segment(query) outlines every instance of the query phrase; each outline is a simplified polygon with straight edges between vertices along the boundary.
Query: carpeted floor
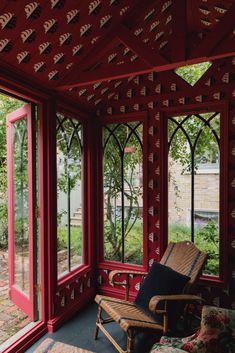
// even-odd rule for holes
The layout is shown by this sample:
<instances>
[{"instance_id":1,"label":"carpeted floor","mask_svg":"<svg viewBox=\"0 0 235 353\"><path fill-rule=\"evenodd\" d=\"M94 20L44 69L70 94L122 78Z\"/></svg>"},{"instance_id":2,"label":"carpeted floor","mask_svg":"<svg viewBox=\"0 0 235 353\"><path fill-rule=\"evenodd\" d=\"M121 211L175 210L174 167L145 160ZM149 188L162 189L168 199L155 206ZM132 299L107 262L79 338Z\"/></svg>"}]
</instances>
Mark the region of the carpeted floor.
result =
<instances>
[{"instance_id":1,"label":"carpeted floor","mask_svg":"<svg viewBox=\"0 0 235 353\"><path fill-rule=\"evenodd\" d=\"M80 312L69 321L65 324L53 334L47 334L43 337L34 345L30 349L25 352L28 353L33 353L35 349L46 337L50 337L56 340L61 342L66 343L99 353L109 352L112 353L116 352L112 345L107 341L101 331L97 341L94 340L93 337L95 327L95 323L97 311L97 305L93 303L87 307ZM110 324L111 331L113 332L117 329L117 335L123 338L125 337L116 324Z\"/></svg>"},{"instance_id":2,"label":"carpeted floor","mask_svg":"<svg viewBox=\"0 0 235 353\"><path fill-rule=\"evenodd\" d=\"M105 337L101 331L99 335L97 342L93 339L97 309L97 305L92 303L87 307L80 312L73 318L60 328L59 330L52 334L48 334L43 337L35 344L28 350L24 353L33 353L36 348L46 337L50 337L58 341L72 345L98 353L118 353L111 344ZM126 347L126 336L124 332L120 329L118 325L113 323L106 326L111 334L115 337L119 344L124 348ZM142 349L146 347L146 337L142 342L137 343L136 353L138 352L145 353L146 349Z\"/></svg>"}]
</instances>

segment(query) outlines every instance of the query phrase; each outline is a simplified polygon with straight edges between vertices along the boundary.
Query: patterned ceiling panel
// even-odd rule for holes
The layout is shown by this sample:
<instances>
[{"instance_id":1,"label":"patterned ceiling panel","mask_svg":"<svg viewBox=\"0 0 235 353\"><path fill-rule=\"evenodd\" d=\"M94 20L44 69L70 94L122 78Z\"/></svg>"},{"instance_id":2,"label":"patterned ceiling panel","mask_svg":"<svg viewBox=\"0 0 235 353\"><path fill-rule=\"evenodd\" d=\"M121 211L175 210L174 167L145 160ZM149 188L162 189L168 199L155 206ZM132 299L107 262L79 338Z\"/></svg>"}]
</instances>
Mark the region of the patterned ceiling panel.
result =
<instances>
[{"instance_id":1,"label":"patterned ceiling panel","mask_svg":"<svg viewBox=\"0 0 235 353\"><path fill-rule=\"evenodd\" d=\"M62 0L14 1L1 1L0 26L1 30L0 37L0 58L6 61L10 64L19 66L23 71L35 76L42 81L51 81L61 79L65 76L67 71L81 60L98 41L102 37L126 15L131 8L130 3L134 2L130 0L96 0L92 1Z\"/></svg>"},{"instance_id":2,"label":"patterned ceiling panel","mask_svg":"<svg viewBox=\"0 0 235 353\"><path fill-rule=\"evenodd\" d=\"M163 1L159 1L155 3L151 6L147 8L142 14L141 18L139 18L138 22L134 21L134 23L132 27L132 31L135 36L141 39L142 42L159 51L164 51L167 47L169 45L170 37L172 33L171 27L172 15L171 11L172 5L172 0L165 0Z\"/></svg>"},{"instance_id":3,"label":"patterned ceiling panel","mask_svg":"<svg viewBox=\"0 0 235 353\"><path fill-rule=\"evenodd\" d=\"M233 0L225 0L221 1L215 0L201 0L197 2L198 4L198 10L199 14L198 19L199 20L201 29L206 31L210 30L217 24L234 2Z\"/></svg>"},{"instance_id":4,"label":"patterned ceiling panel","mask_svg":"<svg viewBox=\"0 0 235 353\"><path fill-rule=\"evenodd\" d=\"M107 52L92 66L86 71L94 71L95 69L99 69L110 64L113 64L118 66L128 64L126 65L136 62L140 61L140 60L137 54L135 54L132 50L121 43L119 42L110 50Z\"/></svg>"}]
</instances>

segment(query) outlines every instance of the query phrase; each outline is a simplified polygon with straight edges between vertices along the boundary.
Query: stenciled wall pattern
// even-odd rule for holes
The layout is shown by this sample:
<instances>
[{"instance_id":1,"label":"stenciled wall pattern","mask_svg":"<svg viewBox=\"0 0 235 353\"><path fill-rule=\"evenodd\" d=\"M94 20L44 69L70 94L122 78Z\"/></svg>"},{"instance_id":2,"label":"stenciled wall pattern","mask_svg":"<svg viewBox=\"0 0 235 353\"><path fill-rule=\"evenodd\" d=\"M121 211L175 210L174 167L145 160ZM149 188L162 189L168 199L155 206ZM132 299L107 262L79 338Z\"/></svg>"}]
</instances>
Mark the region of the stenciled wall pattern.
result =
<instances>
[{"instance_id":1,"label":"stenciled wall pattern","mask_svg":"<svg viewBox=\"0 0 235 353\"><path fill-rule=\"evenodd\" d=\"M229 130L228 169L228 215L224 214L224 217L228 216L228 242L227 246L228 262L228 268L225 270L228 275L228 282L225 289L215 285L211 286L201 285L198 289L205 299L209 302L217 305L235 308L235 57L215 61L211 67L197 83L193 88L175 75L173 72L169 72L158 74L157 73L141 76L131 78L125 88L120 87L120 92L116 92L115 98L108 103L105 108L100 109L96 112L100 117L142 111L148 111L149 116L148 137L148 232L148 256L149 266L155 260L159 261L160 257L161 232L160 213L161 207L164 207L164 195L160 195L160 182L161 178L160 157L160 152L163 147L163 142L161 138L160 123L161 110L165 107L180 107L189 105L189 104L226 101L228 105L229 113L228 132ZM107 294L112 290L108 282L108 274L110 269L104 265L97 272L97 280L98 290ZM137 276L132 278L131 285L131 292L134 294L139 288L141 279Z\"/></svg>"}]
</instances>

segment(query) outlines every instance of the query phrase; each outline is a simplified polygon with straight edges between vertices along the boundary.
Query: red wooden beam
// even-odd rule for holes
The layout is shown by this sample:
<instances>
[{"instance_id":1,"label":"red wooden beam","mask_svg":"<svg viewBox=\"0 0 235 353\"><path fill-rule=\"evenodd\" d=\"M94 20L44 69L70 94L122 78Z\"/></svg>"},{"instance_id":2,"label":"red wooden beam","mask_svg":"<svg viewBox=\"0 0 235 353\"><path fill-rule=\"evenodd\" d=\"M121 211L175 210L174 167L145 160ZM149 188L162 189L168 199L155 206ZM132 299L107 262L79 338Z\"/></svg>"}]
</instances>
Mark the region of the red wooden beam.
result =
<instances>
[{"instance_id":1,"label":"red wooden beam","mask_svg":"<svg viewBox=\"0 0 235 353\"><path fill-rule=\"evenodd\" d=\"M77 73L71 81L56 88L59 90L65 90L71 88L79 87L83 87L89 85L102 81L112 80L119 79L131 76L147 73L151 71L148 67L144 67L143 63L137 63L134 65L131 64L127 65L114 65L109 64L106 66L96 70L83 72L82 74Z\"/></svg>"},{"instance_id":2,"label":"red wooden beam","mask_svg":"<svg viewBox=\"0 0 235 353\"><path fill-rule=\"evenodd\" d=\"M231 33L234 29L235 23L234 25L235 13L235 2L227 12L222 18L212 31L208 33L208 34L203 41L202 39L201 45L200 43L191 54L191 58L199 57L203 57L205 58L209 57L213 50L221 43L223 39Z\"/></svg>"},{"instance_id":3,"label":"red wooden beam","mask_svg":"<svg viewBox=\"0 0 235 353\"><path fill-rule=\"evenodd\" d=\"M196 33L200 29L199 16L199 9L198 2L194 0L187 0L187 28L189 33Z\"/></svg>"},{"instance_id":4,"label":"red wooden beam","mask_svg":"<svg viewBox=\"0 0 235 353\"><path fill-rule=\"evenodd\" d=\"M144 61L147 66L152 69L157 66L167 64L167 61L158 53L157 53L151 49L148 45L144 44L141 39L132 34L130 30L129 30L124 26L120 26L118 33L118 36L121 41Z\"/></svg>"},{"instance_id":5,"label":"red wooden beam","mask_svg":"<svg viewBox=\"0 0 235 353\"><path fill-rule=\"evenodd\" d=\"M172 25L171 48L171 61L174 62L185 60L186 49L186 45L187 21L187 15L186 0L174 0L172 4Z\"/></svg>"},{"instance_id":6,"label":"red wooden beam","mask_svg":"<svg viewBox=\"0 0 235 353\"><path fill-rule=\"evenodd\" d=\"M229 39L225 41L220 44L211 54L213 59L226 58L224 57L233 56L235 55L235 45L234 38L230 37L231 38L227 38ZM235 35L234 36L235 38Z\"/></svg>"}]
</instances>

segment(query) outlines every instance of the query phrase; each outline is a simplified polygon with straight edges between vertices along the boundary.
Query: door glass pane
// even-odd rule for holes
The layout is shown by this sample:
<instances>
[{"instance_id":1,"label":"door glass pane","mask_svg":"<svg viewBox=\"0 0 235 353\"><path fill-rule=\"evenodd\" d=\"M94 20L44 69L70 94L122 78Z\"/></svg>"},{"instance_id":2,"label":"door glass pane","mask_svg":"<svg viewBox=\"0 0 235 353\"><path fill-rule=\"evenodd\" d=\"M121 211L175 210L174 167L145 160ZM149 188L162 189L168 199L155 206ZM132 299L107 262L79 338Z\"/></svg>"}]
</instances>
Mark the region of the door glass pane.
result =
<instances>
[{"instance_id":1,"label":"door glass pane","mask_svg":"<svg viewBox=\"0 0 235 353\"><path fill-rule=\"evenodd\" d=\"M14 284L18 287L29 297L29 235L28 212L29 203L28 202L28 145L27 122L27 117L17 121L13 125L13 156L14 160L13 165L14 193Z\"/></svg>"}]
</instances>

